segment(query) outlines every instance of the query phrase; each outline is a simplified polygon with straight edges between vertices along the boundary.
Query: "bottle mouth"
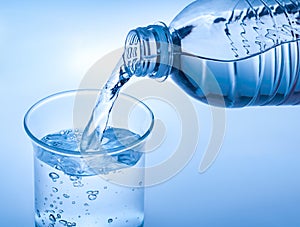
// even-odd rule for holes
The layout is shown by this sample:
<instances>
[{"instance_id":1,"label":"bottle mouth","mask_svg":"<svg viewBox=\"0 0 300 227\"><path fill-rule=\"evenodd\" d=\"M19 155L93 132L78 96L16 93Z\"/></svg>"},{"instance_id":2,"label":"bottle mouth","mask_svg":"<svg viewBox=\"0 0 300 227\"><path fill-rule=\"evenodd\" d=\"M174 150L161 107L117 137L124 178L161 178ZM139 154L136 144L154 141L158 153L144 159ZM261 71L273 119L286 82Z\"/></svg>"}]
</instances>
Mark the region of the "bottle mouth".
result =
<instances>
[{"instance_id":1,"label":"bottle mouth","mask_svg":"<svg viewBox=\"0 0 300 227\"><path fill-rule=\"evenodd\" d=\"M123 55L124 64L127 72L131 75L139 76L142 77L146 76L156 78L162 78L168 76L173 62L172 43L171 36L167 27L163 24L164 25L153 25L146 27L142 28L138 28L129 32L126 39L124 52Z\"/></svg>"},{"instance_id":2,"label":"bottle mouth","mask_svg":"<svg viewBox=\"0 0 300 227\"><path fill-rule=\"evenodd\" d=\"M123 59L126 70L129 75L133 75L140 76L141 72L140 72L142 56L141 55L141 41L138 32L135 30L133 30L128 33L126 40L123 56Z\"/></svg>"}]
</instances>

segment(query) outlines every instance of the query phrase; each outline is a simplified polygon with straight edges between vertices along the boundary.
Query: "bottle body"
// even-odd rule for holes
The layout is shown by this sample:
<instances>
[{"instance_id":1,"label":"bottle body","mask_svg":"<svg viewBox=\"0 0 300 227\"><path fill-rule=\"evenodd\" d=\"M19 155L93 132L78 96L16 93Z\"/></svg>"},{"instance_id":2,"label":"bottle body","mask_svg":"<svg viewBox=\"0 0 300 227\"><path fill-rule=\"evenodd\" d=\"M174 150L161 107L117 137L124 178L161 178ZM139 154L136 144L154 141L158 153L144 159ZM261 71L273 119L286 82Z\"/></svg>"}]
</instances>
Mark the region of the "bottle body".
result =
<instances>
[{"instance_id":1,"label":"bottle body","mask_svg":"<svg viewBox=\"0 0 300 227\"><path fill-rule=\"evenodd\" d=\"M178 85L188 94L200 101L211 105L231 108L249 106L278 105L296 105L300 104L299 55L300 51L298 42L291 42L276 47L259 55L237 61L216 61L199 58L187 55L178 55L175 59L177 66L171 70L170 76L173 80Z\"/></svg>"},{"instance_id":2,"label":"bottle body","mask_svg":"<svg viewBox=\"0 0 300 227\"><path fill-rule=\"evenodd\" d=\"M300 1L276 0L252 0L226 1L216 0L212 1L202 0L193 3L187 7L171 22L168 32L165 32L166 39L162 40L156 34L154 39L146 39L149 43L156 42L157 51L151 52L152 60L152 65L160 65L160 59L166 59L165 55L172 56L168 60L170 67L165 72L188 94L201 101L215 106L236 107L264 105L295 105L300 104L300 82L299 78L300 68L300 49L298 40L300 36ZM171 46L170 51L160 51L161 43L166 43ZM145 55L141 55L138 61L144 61L147 50ZM152 74L157 78L162 73ZM163 32L154 28L159 34Z\"/></svg>"}]
</instances>

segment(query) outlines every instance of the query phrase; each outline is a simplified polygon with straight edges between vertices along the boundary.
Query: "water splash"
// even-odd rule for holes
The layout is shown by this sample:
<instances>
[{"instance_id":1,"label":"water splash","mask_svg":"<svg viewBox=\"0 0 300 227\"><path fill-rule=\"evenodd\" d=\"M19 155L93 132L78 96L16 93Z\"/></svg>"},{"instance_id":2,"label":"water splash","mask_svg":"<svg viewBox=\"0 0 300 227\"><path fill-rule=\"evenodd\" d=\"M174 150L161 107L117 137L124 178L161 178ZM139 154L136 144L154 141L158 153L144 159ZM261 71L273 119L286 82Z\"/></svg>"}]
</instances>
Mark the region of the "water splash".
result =
<instances>
[{"instance_id":1,"label":"water splash","mask_svg":"<svg viewBox=\"0 0 300 227\"><path fill-rule=\"evenodd\" d=\"M105 129L106 129L110 113L117 98L121 88L129 81L130 77L126 72L123 65L123 60L121 59L114 70L104 87L99 94L97 102L95 106L91 117L83 133L81 138L80 149L81 152L94 151L99 151L101 148L101 143Z\"/></svg>"}]
</instances>

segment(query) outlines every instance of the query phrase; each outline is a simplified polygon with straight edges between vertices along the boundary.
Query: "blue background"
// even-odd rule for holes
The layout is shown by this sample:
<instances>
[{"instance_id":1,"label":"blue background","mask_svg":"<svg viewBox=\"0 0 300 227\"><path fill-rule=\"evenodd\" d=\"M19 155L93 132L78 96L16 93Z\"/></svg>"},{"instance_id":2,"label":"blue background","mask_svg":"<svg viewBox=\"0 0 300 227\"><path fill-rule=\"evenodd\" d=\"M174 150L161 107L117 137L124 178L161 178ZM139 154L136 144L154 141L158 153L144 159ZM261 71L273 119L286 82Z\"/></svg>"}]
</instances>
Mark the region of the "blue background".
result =
<instances>
[{"instance_id":1,"label":"blue background","mask_svg":"<svg viewBox=\"0 0 300 227\"><path fill-rule=\"evenodd\" d=\"M177 1L165 0L139 1L135 0L119 1L31 1L0 1L0 79L1 123L0 194L0 226L19 227L33 227L33 162L30 142L24 132L22 123L25 112L35 101L55 92L77 88L83 76L92 65L104 55L117 48L122 47L126 34L130 29L160 21L169 23L178 12L191 1L185 0ZM203 174L198 173L199 163L205 149L210 132L210 108L192 100L199 116L200 138L196 153L189 164L175 177L164 183L147 189L146 194L146 227L169 226L300 226L300 158L298 129L300 128L300 107L270 107L250 108L226 111L226 133L220 154L211 168Z\"/></svg>"}]
</instances>

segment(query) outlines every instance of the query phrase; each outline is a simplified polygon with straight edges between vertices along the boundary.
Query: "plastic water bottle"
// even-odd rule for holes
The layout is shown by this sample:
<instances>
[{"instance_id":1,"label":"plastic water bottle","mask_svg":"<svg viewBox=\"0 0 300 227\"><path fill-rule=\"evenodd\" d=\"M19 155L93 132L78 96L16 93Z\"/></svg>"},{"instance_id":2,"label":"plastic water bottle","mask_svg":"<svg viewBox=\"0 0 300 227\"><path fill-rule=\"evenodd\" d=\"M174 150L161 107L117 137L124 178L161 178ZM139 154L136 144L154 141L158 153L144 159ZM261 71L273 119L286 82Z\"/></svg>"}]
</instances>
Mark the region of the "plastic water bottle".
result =
<instances>
[{"instance_id":1,"label":"plastic water bottle","mask_svg":"<svg viewBox=\"0 0 300 227\"><path fill-rule=\"evenodd\" d=\"M192 3L176 16L168 27L162 23L138 28L129 32L126 40L123 58L126 70L129 75L144 76L163 79L169 76L187 93L202 102L217 106L234 107L273 105L295 105L300 104L300 60L299 42L300 32L300 0L200 0Z\"/></svg>"}]
</instances>

